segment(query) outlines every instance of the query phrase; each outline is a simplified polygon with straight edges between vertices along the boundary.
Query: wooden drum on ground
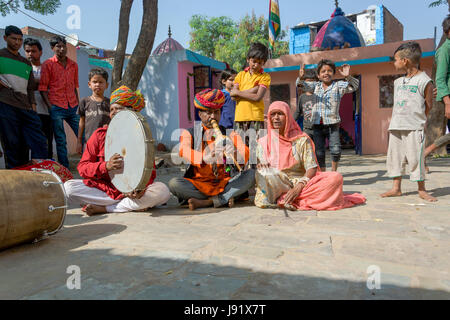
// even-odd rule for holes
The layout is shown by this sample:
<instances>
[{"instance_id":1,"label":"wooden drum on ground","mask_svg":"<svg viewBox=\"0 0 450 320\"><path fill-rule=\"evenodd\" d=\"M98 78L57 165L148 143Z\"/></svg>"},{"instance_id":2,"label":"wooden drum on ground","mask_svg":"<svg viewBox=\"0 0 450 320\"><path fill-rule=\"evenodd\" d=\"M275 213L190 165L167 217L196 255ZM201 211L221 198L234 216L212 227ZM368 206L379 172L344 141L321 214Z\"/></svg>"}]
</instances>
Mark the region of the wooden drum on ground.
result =
<instances>
[{"instance_id":1,"label":"wooden drum on ground","mask_svg":"<svg viewBox=\"0 0 450 320\"><path fill-rule=\"evenodd\" d=\"M67 209L67 199L62 181L56 174L51 171L45 170L37 170L33 172L28 171L0 170L0 250L22 243L44 240L47 236L53 235L61 229L64 223Z\"/></svg>"}]
</instances>

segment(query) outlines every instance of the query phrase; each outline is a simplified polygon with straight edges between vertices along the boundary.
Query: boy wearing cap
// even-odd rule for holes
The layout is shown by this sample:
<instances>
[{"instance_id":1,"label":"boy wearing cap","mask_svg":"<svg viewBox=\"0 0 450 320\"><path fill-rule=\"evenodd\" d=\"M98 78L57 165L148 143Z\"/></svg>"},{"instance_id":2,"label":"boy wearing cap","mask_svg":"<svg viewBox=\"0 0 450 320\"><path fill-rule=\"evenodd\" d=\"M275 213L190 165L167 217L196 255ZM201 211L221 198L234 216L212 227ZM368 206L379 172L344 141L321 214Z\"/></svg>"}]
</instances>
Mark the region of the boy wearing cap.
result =
<instances>
[{"instance_id":1,"label":"boy wearing cap","mask_svg":"<svg viewBox=\"0 0 450 320\"><path fill-rule=\"evenodd\" d=\"M167 203L170 197L169 189L161 182L153 182L156 177L156 172L154 169L146 190L139 192L134 192L127 194L123 194L113 185L109 176L108 172L114 170L120 170L123 166L123 158L118 154L113 155L108 161L104 158L105 154L105 141L108 125L96 130L88 141L81 160L78 166L79 174L86 180L71 180L66 182L64 186L70 202L86 205L84 209L89 217L96 214L113 213L119 213L143 210ZM145 106L145 101L140 93L131 91L127 86L123 86L114 91L111 97L110 115L111 119L120 111L128 108L136 112L140 112Z\"/></svg>"},{"instance_id":2,"label":"boy wearing cap","mask_svg":"<svg viewBox=\"0 0 450 320\"><path fill-rule=\"evenodd\" d=\"M231 208L234 203L234 198L243 194L253 186L255 181L255 171L250 169L232 178L226 169L225 157L229 163L229 155L234 155L235 160L241 163L246 163L249 158L249 151L238 134L231 130L227 131L220 126L221 138L214 129L212 121L219 123L221 116L221 110L225 101L225 95L219 90L206 89L196 95L194 102L195 107L199 110L201 121L196 123L194 129L184 130L180 138L180 146L179 155L189 165L184 178L174 178L169 183L169 189L179 200L180 204L188 204L190 210L213 206L217 208L228 204ZM229 132L229 137L225 135Z\"/></svg>"}]
</instances>

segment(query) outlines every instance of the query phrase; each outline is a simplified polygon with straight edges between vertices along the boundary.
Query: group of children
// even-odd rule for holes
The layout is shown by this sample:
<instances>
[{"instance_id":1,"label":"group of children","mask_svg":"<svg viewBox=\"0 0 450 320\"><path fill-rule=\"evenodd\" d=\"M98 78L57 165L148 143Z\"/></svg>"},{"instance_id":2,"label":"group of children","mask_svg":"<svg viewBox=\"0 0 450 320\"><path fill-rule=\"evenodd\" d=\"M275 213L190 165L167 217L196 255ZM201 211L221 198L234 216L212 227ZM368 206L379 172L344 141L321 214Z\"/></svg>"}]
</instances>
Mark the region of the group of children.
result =
<instances>
[{"instance_id":1,"label":"group of children","mask_svg":"<svg viewBox=\"0 0 450 320\"><path fill-rule=\"evenodd\" d=\"M394 180L393 189L382 194L381 197L390 197L401 196L401 182L406 163L409 167L410 179L418 183L419 196L426 201L434 202L438 200L425 191L425 124L432 105L433 93L433 86L431 78L419 68L422 51L420 45L415 42L408 42L400 46L394 53L394 66L396 70L407 74L394 82L394 106L389 131L389 143L387 161L388 176ZM303 118L303 130L313 139L318 165L325 172L325 145L328 137L332 163L332 171L337 171L341 154L339 109L342 97L359 89L359 81L350 75L350 65L343 65L339 70L340 75L346 80L334 81L337 69L333 61L321 60L316 70L310 69L305 70L304 64L300 69L297 85L304 93L299 96L297 109L294 114L295 119ZM237 130L260 129L264 128L264 104L262 100L270 85L271 77L261 68L267 60L266 49L262 44L254 44L247 55L248 68L238 74L232 70L223 72L221 79L226 99L220 124L226 128L233 128Z\"/></svg>"},{"instance_id":2,"label":"group of children","mask_svg":"<svg viewBox=\"0 0 450 320\"><path fill-rule=\"evenodd\" d=\"M43 47L39 40L32 38L23 39L23 32L17 26L6 26L4 38L7 47L0 50L0 56L3 58L0 62L0 135L5 157L5 164L8 169L21 168L30 164L30 150L31 152L31 163L35 165L43 160L53 158L53 138L56 142L58 161L64 168L69 168L69 161L67 155L66 138L64 122L68 124L78 138L77 152L81 154L85 142L95 130L109 123L109 111L110 107L109 98L103 97L108 85L108 73L100 68L92 69L89 75L89 86L92 91L92 95L83 99L79 99L78 70L78 64L67 57L67 47L66 40L60 36L56 36L49 40L49 44L55 56L41 63ZM25 53L25 58L18 52L22 47Z\"/></svg>"}]
</instances>

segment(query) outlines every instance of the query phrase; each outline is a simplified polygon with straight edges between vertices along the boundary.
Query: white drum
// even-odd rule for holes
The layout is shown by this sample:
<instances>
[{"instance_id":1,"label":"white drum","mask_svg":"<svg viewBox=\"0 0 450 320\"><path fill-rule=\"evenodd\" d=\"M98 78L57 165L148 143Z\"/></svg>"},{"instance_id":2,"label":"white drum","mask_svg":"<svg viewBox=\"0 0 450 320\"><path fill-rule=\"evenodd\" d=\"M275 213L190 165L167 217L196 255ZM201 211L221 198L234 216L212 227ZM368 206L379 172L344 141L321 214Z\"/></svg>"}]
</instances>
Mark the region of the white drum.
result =
<instances>
[{"instance_id":1,"label":"white drum","mask_svg":"<svg viewBox=\"0 0 450 320\"><path fill-rule=\"evenodd\" d=\"M110 123L107 132L105 142L105 161L108 161L116 153L122 156L124 161L124 167L120 170L110 171L109 175L114 186L122 193L127 193L144 190L150 179L154 166L155 147L150 128L146 120L141 114L127 110L123 110L116 114Z\"/></svg>"}]
</instances>

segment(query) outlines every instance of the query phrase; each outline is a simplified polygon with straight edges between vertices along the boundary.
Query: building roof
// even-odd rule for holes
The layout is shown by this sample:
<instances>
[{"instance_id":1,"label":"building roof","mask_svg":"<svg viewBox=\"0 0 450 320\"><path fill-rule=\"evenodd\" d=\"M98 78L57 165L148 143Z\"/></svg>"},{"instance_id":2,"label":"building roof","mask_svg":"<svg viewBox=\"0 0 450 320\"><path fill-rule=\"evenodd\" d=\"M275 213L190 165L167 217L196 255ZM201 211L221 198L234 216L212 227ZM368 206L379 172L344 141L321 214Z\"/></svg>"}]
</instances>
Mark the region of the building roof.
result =
<instances>
[{"instance_id":1,"label":"building roof","mask_svg":"<svg viewBox=\"0 0 450 320\"><path fill-rule=\"evenodd\" d=\"M170 26L169 25L169 29L168 38L164 41L153 51L152 55L160 55L171 52L180 50L184 50L184 47L178 42L172 38L172 34Z\"/></svg>"},{"instance_id":2,"label":"building roof","mask_svg":"<svg viewBox=\"0 0 450 320\"><path fill-rule=\"evenodd\" d=\"M304 64L306 68L312 68L316 67L320 60L325 59L331 60L335 62L337 67L344 64L355 65L378 63L383 63L391 61L391 57L395 51L399 46L408 41L397 41L373 46L343 49L339 50L321 51L281 56L280 58L268 60L264 67L265 72L271 73L272 72L299 71L300 65ZM415 41L419 43L423 51L422 58L432 59L435 54L435 44L434 39L420 39Z\"/></svg>"},{"instance_id":3,"label":"building roof","mask_svg":"<svg viewBox=\"0 0 450 320\"><path fill-rule=\"evenodd\" d=\"M63 36L60 34L58 34L47 31L43 29L34 28L34 27L27 26L21 29L21 31L26 35L38 37L43 38L49 40L56 36ZM90 46L90 44L86 42L82 41L78 41L78 46Z\"/></svg>"},{"instance_id":4,"label":"building roof","mask_svg":"<svg viewBox=\"0 0 450 320\"><path fill-rule=\"evenodd\" d=\"M329 48L330 49L337 47L341 48L345 46L348 47L360 47L365 46L365 41L357 27L353 23L351 20L344 16L344 13L340 7L337 7L331 16L331 19L321 28L314 41L312 47L323 49Z\"/></svg>"},{"instance_id":5,"label":"building roof","mask_svg":"<svg viewBox=\"0 0 450 320\"><path fill-rule=\"evenodd\" d=\"M299 24L291 28L292 29L297 29L311 26L314 27L321 27L329 20L325 20L317 22L312 22L307 24L303 23L299 23ZM358 15L363 14L368 12L368 10L365 10L359 13L349 14L345 14L345 17L352 21L352 22L356 22L356 19Z\"/></svg>"}]
</instances>

